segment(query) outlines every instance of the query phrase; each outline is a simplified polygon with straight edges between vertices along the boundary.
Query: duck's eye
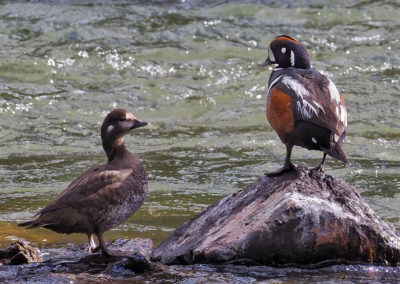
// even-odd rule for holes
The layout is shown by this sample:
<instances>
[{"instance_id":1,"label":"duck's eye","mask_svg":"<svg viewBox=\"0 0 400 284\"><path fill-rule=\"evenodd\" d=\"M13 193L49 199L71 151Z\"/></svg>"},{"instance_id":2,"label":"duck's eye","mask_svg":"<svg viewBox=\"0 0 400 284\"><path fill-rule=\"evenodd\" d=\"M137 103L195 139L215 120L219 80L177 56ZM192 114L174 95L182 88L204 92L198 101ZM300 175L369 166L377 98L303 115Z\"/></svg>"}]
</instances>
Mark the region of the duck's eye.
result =
<instances>
[{"instance_id":1,"label":"duck's eye","mask_svg":"<svg viewBox=\"0 0 400 284\"><path fill-rule=\"evenodd\" d=\"M119 121L125 121L127 119L125 117L121 117L120 119L119 117Z\"/></svg>"}]
</instances>

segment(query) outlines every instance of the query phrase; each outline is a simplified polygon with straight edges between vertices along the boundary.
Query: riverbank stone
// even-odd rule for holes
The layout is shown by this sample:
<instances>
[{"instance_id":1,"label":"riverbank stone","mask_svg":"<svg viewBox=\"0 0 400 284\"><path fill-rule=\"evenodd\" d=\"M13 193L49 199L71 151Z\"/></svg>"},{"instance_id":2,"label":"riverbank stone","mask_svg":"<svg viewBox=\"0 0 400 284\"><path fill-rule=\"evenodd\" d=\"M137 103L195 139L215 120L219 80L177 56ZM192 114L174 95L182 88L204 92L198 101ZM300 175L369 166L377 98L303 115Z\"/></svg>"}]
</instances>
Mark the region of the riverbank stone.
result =
<instances>
[{"instance_id":1,"label":"riverbank stone","mask_svg":"<svg viewBox=\"0 0 400 284\"><path fill-rule=\"evenodd\" d=\"M21 264L37 262L41 262L42 258L39 253L39 249L30 245L26 240L21 239L16 242L0 250L0 264L5 265L17 265Z\"/></svg>"},{"instance_id":2,"label":"riverbank stone","mask_svg":"<svg viewBox=\"0 0 400 284\"><path fill-rule=\"evenodd\" d=\"M333 177L314 170L299 167L280 176L274 177L263 176L247 187L220 200L192 219L181 226L157 247L153 253L151 259L166 264L221 263L256 264L280 266L292 265L297 266L363 263L388 264L394 265L400 262L400 240L398 232L389 224L381 220L362 198L355 188Z\"/></svg>"}]
</instances>

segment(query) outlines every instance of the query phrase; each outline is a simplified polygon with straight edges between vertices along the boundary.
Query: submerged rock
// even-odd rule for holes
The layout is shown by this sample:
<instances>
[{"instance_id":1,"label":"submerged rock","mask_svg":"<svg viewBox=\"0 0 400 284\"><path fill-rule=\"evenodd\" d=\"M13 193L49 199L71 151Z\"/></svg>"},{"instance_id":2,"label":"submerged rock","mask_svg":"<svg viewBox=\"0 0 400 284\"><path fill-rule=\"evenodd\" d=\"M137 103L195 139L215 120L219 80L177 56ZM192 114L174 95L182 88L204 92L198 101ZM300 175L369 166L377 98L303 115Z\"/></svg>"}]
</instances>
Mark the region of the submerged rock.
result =
<instances>
[{"instance_id":1,"label":"submerged rock","mask_svg":"<svg viewBox=\"0 0 400 284\"><path fill-rule=\"evenodd\" d=\"M330 176L306 169L299 168L277 177L262 177L256 182L242 190L224 198L209 207L203 212L181 226L152 253L152 260L168 264L219 263L223 262L253 264L276 265L304 265L346 263L361 263L396 264L400 263L400 237L392 226L381 220L362 199L355 188Z\"/></svg>"},{"instance_id":2,"label":"submerged rock","mask_svg":"<svg viewBox=\"0 0 400 284\"><path fill-rule=\"evenodd\" d=\"M37 248L32 246L26 241L21 239L14 243L0 250L0 264L7 265L16 265L28 263L38 262L42 261L42 259Z\"/></svg>"}]
</instances>

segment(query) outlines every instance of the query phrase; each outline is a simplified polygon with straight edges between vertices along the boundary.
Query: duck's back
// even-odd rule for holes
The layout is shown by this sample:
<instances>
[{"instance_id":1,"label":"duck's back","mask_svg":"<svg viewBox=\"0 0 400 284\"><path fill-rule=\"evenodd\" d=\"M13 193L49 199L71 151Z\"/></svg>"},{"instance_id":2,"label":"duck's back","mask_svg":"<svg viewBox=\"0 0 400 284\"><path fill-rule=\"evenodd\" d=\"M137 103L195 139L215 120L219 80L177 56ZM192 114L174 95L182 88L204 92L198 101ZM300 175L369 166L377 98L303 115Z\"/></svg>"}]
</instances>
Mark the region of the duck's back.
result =
<instances>
[{"instance_id":1,"label":"duck's back","mask_svg":"<svg viewBox=\"0 0 400 284\"><path fill-rule=\"evenodd\" d=\"M290 97L293 116L294 121L306 121L320 126L330 131L339 136L344 132L347 125L347 114L343 100L336 88L333 82L314 68L305 69L293 68L286 68L272 73L269 82L269 93L274 88L278 88Z\"/></svg>"}]
</instances>

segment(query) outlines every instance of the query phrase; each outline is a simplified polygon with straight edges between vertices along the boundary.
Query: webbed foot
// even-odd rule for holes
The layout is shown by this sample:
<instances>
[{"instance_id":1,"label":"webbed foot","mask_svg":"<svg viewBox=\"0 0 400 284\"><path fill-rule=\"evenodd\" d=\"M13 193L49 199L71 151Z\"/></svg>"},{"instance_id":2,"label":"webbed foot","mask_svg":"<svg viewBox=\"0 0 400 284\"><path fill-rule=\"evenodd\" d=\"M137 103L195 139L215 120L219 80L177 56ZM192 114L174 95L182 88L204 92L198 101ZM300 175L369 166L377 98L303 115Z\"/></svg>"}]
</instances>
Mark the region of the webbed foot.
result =
<instances>
[{"instance_id":1,"label":"webbed foot","mask_svg":"<svg viewBox=\"0 0 400 284\"><path fill-rule=\"evenodd\" d=\"M290 163L286 164L281 168L277 170L270 172L265 173L265 175L270 177L277 176L278 176L286 172L290 171L296 167L293 163L289 162Z\"/></svg>"},{"instance_id":2,"label":"webbed foot","mask_svg":"<svg viewBox=\"0 0 400 284\"><path fill-rule=\"evenodd\" d=\"M316 167L310 168L310 170L317 171L321 173L324 173L324 166L325 165L321 164L320 165Z\"/></svg>"}]
</instances>

